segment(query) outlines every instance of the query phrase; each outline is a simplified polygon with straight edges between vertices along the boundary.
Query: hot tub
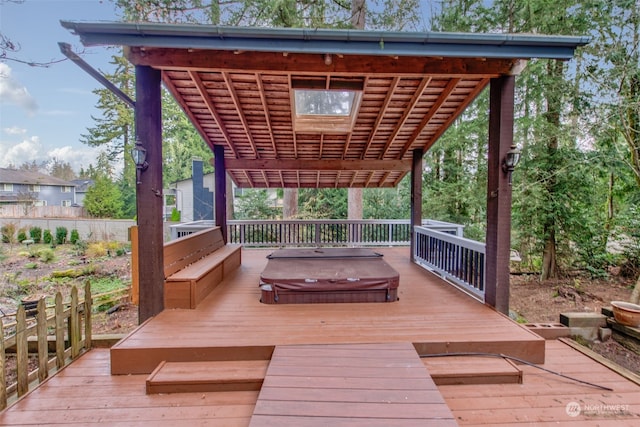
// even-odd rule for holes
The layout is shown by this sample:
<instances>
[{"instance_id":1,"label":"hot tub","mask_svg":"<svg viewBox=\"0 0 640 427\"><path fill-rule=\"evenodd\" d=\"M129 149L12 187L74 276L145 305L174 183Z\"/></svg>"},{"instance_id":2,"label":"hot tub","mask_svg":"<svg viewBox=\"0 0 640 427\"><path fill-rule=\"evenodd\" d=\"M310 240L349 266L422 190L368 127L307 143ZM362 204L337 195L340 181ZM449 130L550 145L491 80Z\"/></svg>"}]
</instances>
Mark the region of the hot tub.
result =
<instances>
[{"instance_id":1,"label":"hot tub","mask_svg":"<svg viewBox=\"0 0 640 427\"><path fill-rule=\"evenodd\" d=\"M369 249L359 248L316 248L312 249L282 249L274 252L267 257L269 261L260 276L261 302L268 304L315 303L393 302L397 300L397 291L399 283L399 273L384 260L382 255Z\"/></svg>"}]
</instances>

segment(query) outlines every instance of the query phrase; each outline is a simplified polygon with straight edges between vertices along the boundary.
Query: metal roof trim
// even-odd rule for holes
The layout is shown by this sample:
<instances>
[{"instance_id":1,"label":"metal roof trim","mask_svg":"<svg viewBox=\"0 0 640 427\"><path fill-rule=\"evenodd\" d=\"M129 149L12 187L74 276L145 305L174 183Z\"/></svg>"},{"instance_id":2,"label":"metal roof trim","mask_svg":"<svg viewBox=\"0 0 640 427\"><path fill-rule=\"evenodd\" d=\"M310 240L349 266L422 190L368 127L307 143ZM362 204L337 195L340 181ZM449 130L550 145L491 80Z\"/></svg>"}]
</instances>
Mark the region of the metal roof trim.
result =
<instances>
[{"instance_id":1,"label":"metal roof trim","mask_svg":"<svg viewBox=\"0 0 640 427\"><path fill-rule=\"evenodd\" d=\"M264 51L298 53L331 53L352 54L418 56L509 58L544 58L571 59L575 49L588 43L590 38L582 36L554 36L527 34L467 33L415 32L392 32L378 31L284 28L266 28L147 23L93 22L61 21L61 25L79 36L85 46L102 45L114 45L167 48Z\"/></svg>"}]
</instances>

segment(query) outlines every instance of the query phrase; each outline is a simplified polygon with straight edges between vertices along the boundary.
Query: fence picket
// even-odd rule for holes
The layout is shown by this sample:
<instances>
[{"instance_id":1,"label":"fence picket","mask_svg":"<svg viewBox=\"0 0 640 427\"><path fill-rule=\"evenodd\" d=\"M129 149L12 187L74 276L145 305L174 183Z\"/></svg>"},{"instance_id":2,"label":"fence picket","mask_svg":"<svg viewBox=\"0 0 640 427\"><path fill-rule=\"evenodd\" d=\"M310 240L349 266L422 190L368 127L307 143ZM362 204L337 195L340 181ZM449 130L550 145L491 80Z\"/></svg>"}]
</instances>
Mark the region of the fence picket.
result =
<instances>
[{"instance_id":1,"label":"fence picket","mask_svg":"<svg viewBox=\"0 0 640 427\"><path fill-rule=\"evenodd\" d=\"M17 389L18 397L20 397L27 393L28 389L28 348L26 328L26 315L24 307L21 304L18 308L16 316L16 359L17 381Z\"/></svg>"},{"instance_id":2,"label":"fence picket","mask_svg":"<svg viewBox=\"0 0 640 427\"><path fill-rule=\"evenodd\" d=\"M48 352L47 329L47 317L45 301L42 297L38 302L37 307L36 321L37 329L37 342L38 364L38 378L39 382L43 382L48 376Z\"/></svg>"},{"instance_id":3,"label":"fence picket","mask_svg":"<svg viewBox=\"0 0 640 427\"><path fill-rule=\"evenodd\" d=\"M64 367L65 362L64 359L65 344L64 329L64 309L62 301L62 296L60 292L57 292L55 298L55 325L56 347L56 367L58 370Z\"/></svg>"},{"instance_id":4,"label":"fence picket","mask_svg":"<svg viewBox=\"0 0 640 427\"><path fill-rule=\"evenodd\" d=\"M84 317L84 329L85 335L84 348L91 348L92 334L92 306L91 285L89 281L87 280L84 287L84 305L83 309Z\"/></svg>"},{"instance_id":5,"label":"fence picket","mask_svg":"<svg viewBox=\"0 0 640 427\"><path fill-rule=\"evenodd\" d=\"M74 286L71 292L71 307L70 312L69 333L69 337L71 348L71 358L74 359L79 355L80 351L80 336L79 338L80 330L79 326L78 305L78 289Z\"/></svg>"},{"instance_id":6,"label":"fence picket","mask_svg":"<svg viewBox=\"0 0 640 427\"><path fill-rule=\"evenodd\" d=\"M5 370L6 368L6 361L4 339L4 328L2 320L0 318L0 411L7 407L7 390Z\"/></svg>"}]
</instances>

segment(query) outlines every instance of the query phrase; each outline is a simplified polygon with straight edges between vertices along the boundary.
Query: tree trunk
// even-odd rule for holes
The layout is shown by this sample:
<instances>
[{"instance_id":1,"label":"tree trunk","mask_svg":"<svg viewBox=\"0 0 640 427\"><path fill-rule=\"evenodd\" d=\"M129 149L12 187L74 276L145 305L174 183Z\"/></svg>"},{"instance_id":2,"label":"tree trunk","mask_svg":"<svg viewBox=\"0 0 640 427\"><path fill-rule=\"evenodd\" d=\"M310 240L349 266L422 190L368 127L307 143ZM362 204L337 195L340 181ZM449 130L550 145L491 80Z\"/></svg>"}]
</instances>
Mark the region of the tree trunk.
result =
<instances>
[{"instance_id":1,"label":"tree trunk","mask_svg":"<svg viewBox=\"0 0 640 427\"><path fill-rule=\"evenodd\" d=\"M541 271L541 280L547 280L553 278L557 278L556 251L555 231L551 229L545 242Z\"/></svg>"},{"instance_id":2,"label":"tree trunk","mask_svg":"<svg viewBox=\"0 0 640 427\"><path fill-rule=\"evenodd\" d=\"M547 204L552 205L557 196L557 180L556 175L558 168L558 155L559 139L557 133L560 128L560 113L562 106L562 94L557 87L553 87L546 91L547 108L545 114L545 119L548 124L550 134L548 138L546 147L549 160L549 164L548 169L543 173L546 173L545 181ZM557 277L556 242L555 229L556 231L555 212L549 212L546 216L543 224L544 236L544 244L543 259L541 273L541 280L545 280ZM549 61L547 68L548 76L551 83L558 82L562 79L563 69L563 65L561 61Z\"/></svg>"},{"instance_id":3,"label":"tree trunk","mask_svg":"<svg viewBox=\"0 0 640 427\"><path fill-rule=\"evenodd\" d=\"M297 217L298 213L298 188L284 188L283 195L283 219L293 219Z\"/></svg>"},{"instance_id":4,"label":"tree trunk","mask_svg":"<svg viewBox=\"0 0 640 427\"><path fill-rule=\"evenodd\" d=\"M234 219L234 201L233 184L229 174L227 174L226 183L226 195L227 193L226 202L226 211L227 219L230 220Z\"/></svg>"}]
</instances>

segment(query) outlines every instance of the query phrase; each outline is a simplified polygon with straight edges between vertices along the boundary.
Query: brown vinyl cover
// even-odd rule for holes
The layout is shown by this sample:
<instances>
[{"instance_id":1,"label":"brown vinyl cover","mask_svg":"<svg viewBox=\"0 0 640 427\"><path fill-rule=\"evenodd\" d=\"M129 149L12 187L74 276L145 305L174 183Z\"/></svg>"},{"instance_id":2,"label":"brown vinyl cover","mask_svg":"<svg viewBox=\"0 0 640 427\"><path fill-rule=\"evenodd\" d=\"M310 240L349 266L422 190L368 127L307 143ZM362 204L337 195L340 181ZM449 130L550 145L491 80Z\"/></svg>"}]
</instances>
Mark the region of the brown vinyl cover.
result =
<instances>
[{"instance_id":1,"label":"brown vinyl cover","mask_svg":"<svg viewBox=\"0 0 640 427\"><path fill-rule=\"evenodd\" d=\"M399 282L399 273L383 260L381 255L368 249L356 248L325 248L321 249L285 249L277 251L268 256L269 260L267 265L260 277L262 285L271 285L278 290L305 291L305 292L322 291L397 289Z\"/></svg>"}]
</instances>

